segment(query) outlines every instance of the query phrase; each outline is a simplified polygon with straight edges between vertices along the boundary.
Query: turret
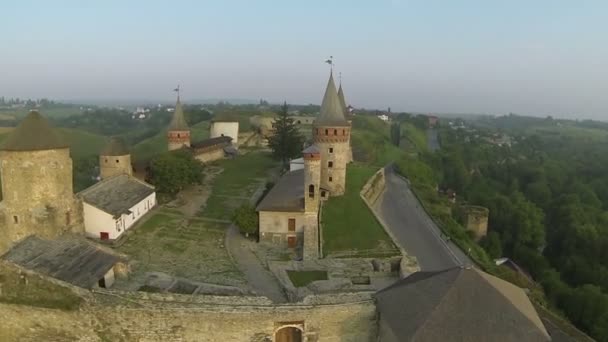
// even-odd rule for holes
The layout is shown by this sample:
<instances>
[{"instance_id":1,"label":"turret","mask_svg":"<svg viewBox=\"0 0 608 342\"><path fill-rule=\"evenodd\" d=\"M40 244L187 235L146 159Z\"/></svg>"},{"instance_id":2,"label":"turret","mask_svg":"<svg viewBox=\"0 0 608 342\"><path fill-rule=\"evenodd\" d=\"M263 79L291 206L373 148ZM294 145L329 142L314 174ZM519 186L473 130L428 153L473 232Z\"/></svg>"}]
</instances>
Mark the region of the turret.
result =
<instances>
[{"instance_id":1,"label":"turret","mask_svg":"<svg viewBox=\"0 0 608 342\"><path fill-rule=\"evenodd\" d=\"M352 126L352 122L351 117L352 117L345 99L344 93L341 81L340 79L339 91L338 89L338 95L343 111L344 116L348 123ZM353 161L352 146L352 142L350 140L350 135L349 137L348 159L347 162L350 162L349 163Z\"/></svg>"},{"instance_id":2,"label":"turret","mask_svg":"<svg viewBox=\"0 0 608 342\"><path fill-rule=\"evenodd\" d=\"M349 148L351 126L344 116L344 111L337 93L332 73L331 72L322 103L319 117L315 121L313 125L313 139L320 151L321 155L321 187L330 190L330 196L344 195L346 179L346 165L350 160L350 146Z\"/></svg>"},{"instance_id":3,"label":"turret","mask_svg":"<svg viewBox=\"0 0 608 342\"><path fill-rule=\"evenodd\" d=\"M321 155L319 149L314 144L303 151L304 167L304 192L305 212L317 212L319 208L320 196L321 164Z\"/></svg>"},{"instance_id":4,"label":"turret","mask_svg":"<svg viewBox=\"0 0 608 342\"><path fill-rule=\"evenodd\" d=\"M179 95L178 95L176 104L172 119L167 131L168 147L168 151L179 149L185 147L183 146L190 147L190 130L186 121L184 117L183 111Z\"/></svg>"},{"instance_id":5,"label":"turret","mask_svg":"<svg viewBox=\"0 0 608 342\"><path fill-rule=\"evenodd\" d=\"M71 230L77 221L79 210L73 195L72 176L72 161L68 144L62 138L37 111L32 111L7 138L0 147L0 171L2 182L2 192L3 198L1 207L5 223L1 228L0 252L14 242L30 235L35 234L43 237L52 238L66 231Z\"/></svg>"},{"instance_id":6,"label":"turret","mask_svg":"<svg viewBox=\"0 0 608 342\"><path fill-rule=\"evenodd\" d=\"M123 174L132 175L131 155L126 145L123 140L117 137L112 137L107 146L101 151L99 159L100 173L101 179L105 179L118 174Z\"/></svg>"}]
</instances>

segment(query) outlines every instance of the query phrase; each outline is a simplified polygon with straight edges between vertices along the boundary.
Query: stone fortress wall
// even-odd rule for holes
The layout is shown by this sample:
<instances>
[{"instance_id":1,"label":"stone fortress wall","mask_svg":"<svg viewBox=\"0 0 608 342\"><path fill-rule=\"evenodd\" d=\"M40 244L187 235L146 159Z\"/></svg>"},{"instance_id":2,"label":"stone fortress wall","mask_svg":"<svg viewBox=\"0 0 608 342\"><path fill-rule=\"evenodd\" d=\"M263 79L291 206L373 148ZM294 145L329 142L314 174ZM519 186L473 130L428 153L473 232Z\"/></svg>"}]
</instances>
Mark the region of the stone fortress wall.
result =
<instances>
[{"instance_id":1,"label":"stone fortress wall","mask_svg":"<svg viewBox=\"0 0 608 342\"><path fill-rule=\"evenodd\" d=\"M19 273L18 283L22 288L38 286L33 293L44 290L58 292L71 291L71 295L84 299L79 310L70 310L49 309L26 305L0 304L0 317L4 320L0 327L0 341L147 341L151 342L224 341L262 342L275 341L275 333L284 327L294 327L302 331L303 341L353 341L370 342L375 340L377 321L376 308L369 293L356 293L309 296L299 303L274 304L265 297L197 296L135 292L125 292L99 289L88 292L53 279L47 279L53 287L46 287L39 275ZM58 291L57 285L64 288Z\"/></svg>"},{"instance_id":2,"label":"stone fortress wall","mask_svg":"<svg viewBox=\"0 0 608 342\"><path fill-rule=\"evenodd\" d=\"M385 178L385 170L386 169L382 168L373 175L363 187L360 193L368 202L369 204L373 205L384 191L386 189Z\"/></svg>"},{"instance_id":3,"label":"stone fortress wall","mask_svg":"<svg viewBox=\"0 0 608 342\"><path fill-rule=\"evenodd\" d=\"M465 215L466 229L472 231L475 236L475 239L478 240L485 236L486 236L488 227L489 209L479 206L468 205L463 207Z\"/></svg>"},{"instance_id":4,"label":"stone fortress wall","mask_svg":"<svg viewBox=\"0 0 608 342\"><path fill-rule=\"evenodd\" d=\"M100 155L99 159L100 171L100 178L104 179L120 174L125 174L132 175L131 157L130 154L119 156L108 156Z\"/></svg>"},{"instance_id":5,"label":"stone fortress wall","mask_svg":"<svg viewBox=\"0 0 608 342\"><path fill-rule=\"evenodd\" d=\"M210 125L210 138L213 138L223 136L227 136L233 138L232 143L234 146L238 146L239 122L212 121Z\"/></svg>"},{"instance_id":6,"label":"stone fortress wall","mask_svg":"<svg viewBox=\"0 0 608 342\"><path fill-rule=\"evenodd\" d=\"M6 250L13 241L17 241L29 235L34 234L48 238L53 238L65 232L72 231L83 231L81 209L81 205L76 199L73 193L72 180L72 161L68 148L34 151L0 151L0 172L2 176L2 189L3 197L0 208L0 212L3 217L0 222L4 235L0 242L0 254Z\"/></svg>"},{"instance_id":7,"label":"stone fortress wall","mask_svg":"<svg viewBox=\"0 0 608 342\"><path fill-rule=\"evenodd\" d=\"M350 127L331 127L320 126L313 128L313 138L314 142L319 148L321 155L321 187L329 190L331 196L339 196L344 194L346 183L346 166L350 160L350 144L349 140L350 134Z\"/></svg>"}]
</instances>

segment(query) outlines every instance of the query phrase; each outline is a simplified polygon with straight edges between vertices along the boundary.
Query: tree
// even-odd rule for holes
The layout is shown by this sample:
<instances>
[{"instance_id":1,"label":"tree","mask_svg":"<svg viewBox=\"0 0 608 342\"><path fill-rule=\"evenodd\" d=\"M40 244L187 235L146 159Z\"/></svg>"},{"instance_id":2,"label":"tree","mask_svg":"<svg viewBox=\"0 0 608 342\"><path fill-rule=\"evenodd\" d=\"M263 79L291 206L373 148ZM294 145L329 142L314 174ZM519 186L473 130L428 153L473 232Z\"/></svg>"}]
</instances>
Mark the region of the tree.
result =
<instances>
[{"instance_id":1,"label":"tree","mask_svg":"<svg viewBox=\"0 0 608 342\"><path fill-rule=\"evenodd\" d=\"M393 145L398 146L400 145L401 131L401 126L400 122L396 122L392 124L391 123L390 131L391 143L392 141Z\"/></svg>"},{"instance_id":2,"label":"tree","mask_svg":"<svg viewBox=\"0 0 608 342\"><path fill-rule=\"evenodd\" d=\"M189 185L201 182L203 177L203 166L201 162L195 159L191 153L185 150L179 150L165 153L153 159L150 165L151 173L151 181L156 187L159 192L170 194L175 194Z\"/></svg>"},{"instance_id":3,"label":"tree","mask_svg":"<svg viewBox=\"0 0 608 342\"><path fill-rule=\"evenodd\" d=\"M247 236L250 234L256 233L258 228L258 215L253 206L247 203L242 205L234 211L233 216L233 220L235 224L239 227L239 230Z\"/></svg>"},{"instance_id":4,"label":"tree","mask_svg":"<svg viewBox=\"0 0 608 342\"><path fill-rule=\"evenodd\" d=\"M480 241L480 245L485 249L488 254L492 259L496 259L502 256L502 249L501 245L500 236L495 231L490 231L487 236L486 236Z\"/></svg>"},{"instance_id":5,"label":"tree","mask_svg":"<svg viewBox=\"0 0 608 342\"><path fill-rule=\"evenodd\" d=\"M288 164L289 160L299 156L302 149L304 139L293 120L293 119L288 116L288 106L286 101L281 108L276 119L273 124L273 133L269 139L269 147L272 149L274 158L281 161L284 166Z\"/></svg>"}]
</instances>

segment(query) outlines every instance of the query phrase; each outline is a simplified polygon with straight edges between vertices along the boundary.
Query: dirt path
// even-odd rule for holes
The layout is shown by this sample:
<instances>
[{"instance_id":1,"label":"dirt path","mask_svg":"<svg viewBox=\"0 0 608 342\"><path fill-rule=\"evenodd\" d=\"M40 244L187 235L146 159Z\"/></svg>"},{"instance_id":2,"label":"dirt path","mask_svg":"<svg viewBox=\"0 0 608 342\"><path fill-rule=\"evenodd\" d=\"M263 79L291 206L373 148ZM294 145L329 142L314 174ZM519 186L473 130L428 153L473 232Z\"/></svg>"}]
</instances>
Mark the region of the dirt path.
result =
<instances>
[{"instance_id":1,"label":"dirt path","mask_svg":"<svg viewBox=\"0 0 608 342\"><path fill-rule=\"evenodd\" d=\"M166 204L167 207L176 209L183 213L188 218L194 217L206 203L212 192L213 181L217 175L221 173L222 169L218 167L206 167L204 177L202 184L193 186L178 193L176 199Z\"/></svg>"}]
</instances>

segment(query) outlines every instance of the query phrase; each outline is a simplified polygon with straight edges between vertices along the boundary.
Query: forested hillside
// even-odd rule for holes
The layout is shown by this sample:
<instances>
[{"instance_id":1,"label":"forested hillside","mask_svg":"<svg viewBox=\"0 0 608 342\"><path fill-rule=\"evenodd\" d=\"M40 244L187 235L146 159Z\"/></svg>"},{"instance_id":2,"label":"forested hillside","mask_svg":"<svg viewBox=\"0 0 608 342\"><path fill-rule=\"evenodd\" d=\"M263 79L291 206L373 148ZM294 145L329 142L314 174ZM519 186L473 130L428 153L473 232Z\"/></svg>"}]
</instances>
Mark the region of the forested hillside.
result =
<instances>
[{"instance_id":1,"label":"forested hillside","mask_svg":"<svg viewBox=\"0 0 608 342\"><path fill-rule=\"evenodd\" d=\"M510 116L493 120L487 119L476 127L468 125L458 129L444 124L440 134L442 150L433 154L423 154L418 162L405 166L416 181L422 184L437 184L440 189L450 189L457 192L457 202L484 206L490 209L488 236L480 242L489 256L495 258L503 256L510 257L523 267L543 288L549 304L557 308L576 325L600 341L608 341L608 132L603 125L593 125L547 119L535 119Z\"/></svg>"}]
</instances>

